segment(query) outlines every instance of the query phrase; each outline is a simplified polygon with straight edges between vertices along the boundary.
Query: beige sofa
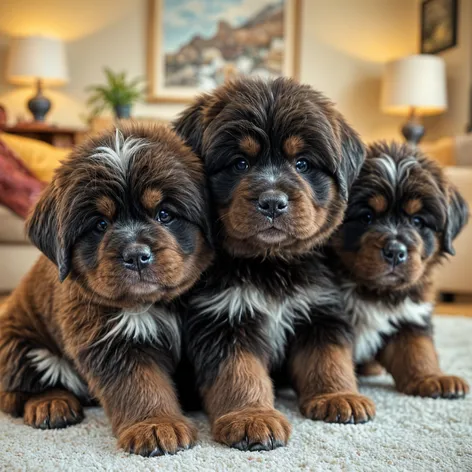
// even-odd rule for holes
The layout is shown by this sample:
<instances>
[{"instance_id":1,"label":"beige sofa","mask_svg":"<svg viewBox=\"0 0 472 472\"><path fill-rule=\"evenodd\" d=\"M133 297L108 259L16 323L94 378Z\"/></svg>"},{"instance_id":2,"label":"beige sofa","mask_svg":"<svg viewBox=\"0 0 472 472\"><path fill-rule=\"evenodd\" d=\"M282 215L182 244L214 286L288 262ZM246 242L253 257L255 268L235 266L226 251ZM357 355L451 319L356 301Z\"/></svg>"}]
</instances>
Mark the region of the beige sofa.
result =
<instances>
[{"instance_id":1,"label":"beige sofa","mask_svg":"<svg viewBox=\"0 0 472 472\"><path fill-rule=\"evenodd\" d=\"M468 294L472 293L472 218L468 225L457 238L453 245L456 251L456 255L451 257L436 269L435 278L436 287L441 292L457 294ZM455 184L468 203L472 211L472 167L447 167L446 172L451 181Z\"/></svg>"},{"instance_id":2,"label":"beige sofa","mask_svg":"<svg viewBox=\"0 0 472 472\"><path fill-rule=\"evenodd\" d=\"M26 239L24 235L24 221L4 207L0 205L0 293L7 293L17 286L19 281L32 265L39 255L39 251L30 244Z\"/></svg>"}]
</instances>

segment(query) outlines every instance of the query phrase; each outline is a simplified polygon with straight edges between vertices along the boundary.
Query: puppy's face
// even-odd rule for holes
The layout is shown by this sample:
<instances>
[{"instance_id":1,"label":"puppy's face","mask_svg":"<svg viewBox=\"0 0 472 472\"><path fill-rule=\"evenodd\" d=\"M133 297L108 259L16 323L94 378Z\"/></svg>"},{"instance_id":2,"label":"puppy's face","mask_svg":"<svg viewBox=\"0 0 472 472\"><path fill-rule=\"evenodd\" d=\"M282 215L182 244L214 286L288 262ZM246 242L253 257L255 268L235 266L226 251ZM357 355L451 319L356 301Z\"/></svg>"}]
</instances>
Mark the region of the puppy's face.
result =
<instances>
[{"instance_id":1,"label":"puppy's face","mask_svg":"<svg viewBox=\"0 0 472 472\"><path fill-rule=\"evenodd\" d=\"M447 183L440 168L434 163L404 145L390 145L379 143L370 148L358 181L354 184L344 224L333 239L333 244L345 266L349 269L358 281L372 288L391 290L404 290L418 283L434 264L446 253L453 254L452 241L466 222L468 213L467 206L458 192Z\"/></svg>"},{"instance_id":2,"label":"puppy's face","mask_svg":"<svg viewBox=\"0 0 472 472\"><path fill-rule=\"evenodd\" d=\"M198 104L201 126L187 126L187 122L195 121L191 110L176 124L176 128L203 157L218 218L221 223L218 236L225 249L236 256L275 255L284 257L305 252L326 240L341 221L345 209L348 189L364 157L364 150L357 136L334 109L328 100L308 87L286 79L280 79L268 83L248 79L224 85L211 96L203 96Z\"/></svg>"},{"instance_id":3,"label":"puppy's face","mask_svg":"<svg viewBox=\"0 0 472 472\"><path fill-rule=\"evenodd\" d=\"M46 255L58 265L63 280L68 274L82 286L113 305L126 306L171 299L189 288L207 266L211 259L206 239L208 228L201 164L197 157L170 131L164 128L132 126L89 141L58 169L55 179L41 199L29 223L30 237Z\"/></svg>"}]
</instances>

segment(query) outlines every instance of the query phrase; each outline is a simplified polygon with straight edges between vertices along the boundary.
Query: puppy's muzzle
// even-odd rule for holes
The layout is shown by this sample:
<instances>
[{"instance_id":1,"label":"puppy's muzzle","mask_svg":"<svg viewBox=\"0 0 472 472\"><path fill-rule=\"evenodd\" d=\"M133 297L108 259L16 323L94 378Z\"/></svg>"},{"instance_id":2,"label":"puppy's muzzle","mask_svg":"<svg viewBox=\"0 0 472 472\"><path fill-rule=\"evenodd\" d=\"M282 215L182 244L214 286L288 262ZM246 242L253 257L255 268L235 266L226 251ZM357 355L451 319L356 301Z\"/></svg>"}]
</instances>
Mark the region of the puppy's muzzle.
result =
<instances>
[{"instance_id":1,"label":"puppy's muzzle","mask_svg":"<svg viewBox=\"0 0 472 472\"><path fill-rule=\"evenodd\" d=\"M265 216L271 221L287 212L288 210L288 204L289 200L287 195L284 192L276 190L270 190L261 193L258 200L257 208L259 212Z\"/></svg>"},{"instance_id":2,"label":"puppy's muzzle","mask_svg":"<svg viewBox=\"0 0 472 472\"><path fill-rule=\"evenodd\" d=\"M389 240L385 245L382 250L382 255L384 260L394 268L395 267L402 264L407 261L408 257L408 250L407 246L399 241L395 240Z\"/></svg>"},{"instance_id":3,"label":"puppy's muzzle","mask_svg":"<svg viewBox=\"0 0 472 472\"><path fill-rule=\"evenodd\" d=\"M151 249L148 245L135 243L130 244L123 250L122 255L123 264L126 269L134 271L141 271L148 267L153 261L153 257Z\"/></svg>"}]
</instances>

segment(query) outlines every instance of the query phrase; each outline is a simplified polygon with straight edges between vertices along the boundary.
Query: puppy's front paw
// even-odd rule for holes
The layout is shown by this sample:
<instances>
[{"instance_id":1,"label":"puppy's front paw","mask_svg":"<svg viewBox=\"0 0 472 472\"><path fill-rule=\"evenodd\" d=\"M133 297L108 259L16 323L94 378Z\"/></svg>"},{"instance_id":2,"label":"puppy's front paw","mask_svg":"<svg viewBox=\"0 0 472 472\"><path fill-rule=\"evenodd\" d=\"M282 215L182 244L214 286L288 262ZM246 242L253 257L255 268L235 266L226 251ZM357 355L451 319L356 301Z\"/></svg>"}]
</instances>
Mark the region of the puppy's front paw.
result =
<instances>
[{"instance_id":1,"label":"puppy's front paw","mask_svg":"<svg viewBox=\"0 0 472 472\"><path fill-rule=\"evenodd\" d=\"M406 394L424 397L453 399L462 398L469 392L469 385L465 380L457 376L439 375L433 375L420 379L416 379L409 382L401 391Z\"/></svg>"},{"instance_id":2,"label":"puppy's front paw","mask_svg":"<svg viewBox=\"0 0 472 472\"><path fill-rule=\"evenodd\" d=\"M194 445L197 435L196 428L188 420L183 417L156 417L145 421L128 426L119 432L118 437L118 445L126 451L132 453L150 457L176 453L189 448Z\"/></svg>"},{"instance_id":3,"label":"puppy's front paw","mask_svg":"<svg viewBox=\"0 0 472 472\"><path fill-rule=\"evenodd\" d=\"M213 434L216 441L244 451L268 451L287 444L291 431L291 426L287 419L281 413L274 409L250 408L226 414L216 420L213 426Z\"/></svg>"},{"instance_id":4,"label":"puppy's front paw","mask_svg":"<svg viewBox=\"0 0 472 472\"><path fill-rule=\"evenodd\" d=\"M301 403L300 408L302 414L308 418L333 423L345 423L356 424L368 422L375 417L375 405L373 401L367 397L353 393L333 393L316 396L308 400Z\"/></svg>"},{"instance_id":5,"label":"puppy's front paw","mask_svg":"<svg viewBox=\"0 0 472 472\"><path fill-rule=\"evenodd\" d=\"M64 393L39 395L31 398L27 401L24 407L24 423L35 428L48 429L64 428L81 422L84 417L82 406L77 398L65 391Z\"/></svg>"}]
</instances>

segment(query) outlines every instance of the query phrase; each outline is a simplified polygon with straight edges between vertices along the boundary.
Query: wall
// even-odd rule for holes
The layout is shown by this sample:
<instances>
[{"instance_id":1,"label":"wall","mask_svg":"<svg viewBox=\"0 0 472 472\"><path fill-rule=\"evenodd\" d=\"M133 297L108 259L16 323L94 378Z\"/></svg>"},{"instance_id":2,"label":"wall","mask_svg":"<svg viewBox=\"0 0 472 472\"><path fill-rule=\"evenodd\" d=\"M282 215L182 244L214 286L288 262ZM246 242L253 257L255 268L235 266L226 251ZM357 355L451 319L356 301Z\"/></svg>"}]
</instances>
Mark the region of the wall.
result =
<instances>
[{"instance_id":1,"label":"wall","mask_svg":"<svg viewBox=\"0 0 472 472\"><path fill-rule=\"evenodd\" d=\"M303 0L302 5L301 71L301 80L323 91L338 103L339 108L367 139L397 136L401 119L382 115L379 109L380 79L383 61L416 52L417 46L417 5L410 0ZM4 79L4 66L9 35L34 34L39 32L66 39L71 80L68 85L60 89L47 91L54 104L49 120L66 125L81 125L79 115L84 114L85 86L102 81L102 67L107 66L117 70L127 69L132 76L145 74L145 48L146 0L1 0L0 8L0 102L6 105L12 120L19 114L27 115L24 102L32 93L32 88L20 89L8 85ZM139 104L135 110L135 115L171 118L183 107L178 105L154 104Z\"/></svg>"},{"instance_id":2,"label":"wall","mask_svg":"<svg viewBox=\"0 0 472 472\"><path fill-rule=\"evenodd\" d=\"M426 120L426 124L429 138L454 135L463 134L470 119L470 104L472 89L472 0L460 0L459 5L460 9L458 19L458 37L457 46L439 54L444 58L446 64L448 92L448 108L447 112L437 117L432 117Z\"/></svg>"}]
</instances>

